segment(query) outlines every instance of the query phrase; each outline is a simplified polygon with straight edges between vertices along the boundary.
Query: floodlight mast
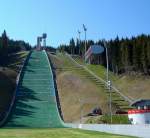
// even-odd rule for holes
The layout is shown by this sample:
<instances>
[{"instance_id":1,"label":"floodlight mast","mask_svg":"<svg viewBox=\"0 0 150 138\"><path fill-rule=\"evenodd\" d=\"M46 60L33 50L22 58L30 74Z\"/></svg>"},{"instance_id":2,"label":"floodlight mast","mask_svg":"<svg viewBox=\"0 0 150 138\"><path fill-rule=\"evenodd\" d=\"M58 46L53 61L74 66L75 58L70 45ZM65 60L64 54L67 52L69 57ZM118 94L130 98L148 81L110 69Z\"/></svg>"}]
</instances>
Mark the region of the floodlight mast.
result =
<instances>
[{"instance_id":1,"label":"floodlight mast","mask_svg":"<svg viewBox=\"0 0 150 138\"><path fill-rule=\"evenodd\" d=\"M86 33L87 29L83 23L83 27L85 34L85 46L84 51L85 49L84 54L84 59L86 63L85 52L86 54Z\"/></svg>"},{"instance_id":2,"label":"floodlight mast","mask_svg":"<svg viewBox=\"0 0 150 138\"><path fill-rule=\"evenodd\" d=\"M106 58L107 66L106 77L107 87L109 91L109 103L110 117L110 122L112 125L112 96L111 91L112 85L110 80L109 79L109 65L108 52L108 48L105 40L104 42L104 46L106 50Z\"/></svg>"},{"instance_id":3,"label":"floodlight mast","mask_svg":"<svg viewBox=\"0 0 150 138\"><path fill-rule=\"evenodd\" d=\"M106 50L106 58L107 66L106 79L107 83L109 80L109 67L108 54L108 50L106 42L104 42L104 46Z\"/></svg>"}]
</instances>

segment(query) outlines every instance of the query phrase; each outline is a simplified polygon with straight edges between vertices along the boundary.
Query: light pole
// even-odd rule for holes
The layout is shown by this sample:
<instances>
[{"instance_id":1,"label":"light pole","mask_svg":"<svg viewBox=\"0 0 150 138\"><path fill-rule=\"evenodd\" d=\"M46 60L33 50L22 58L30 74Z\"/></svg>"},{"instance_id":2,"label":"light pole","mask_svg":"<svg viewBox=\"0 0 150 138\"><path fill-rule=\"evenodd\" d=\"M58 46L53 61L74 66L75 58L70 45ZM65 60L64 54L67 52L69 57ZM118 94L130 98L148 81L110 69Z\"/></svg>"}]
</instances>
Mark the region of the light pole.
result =
<instances>
[{"instance_id":1,"label":"light pole","mask_svg":"<svg viewBox=\"0 0 150 138\"><path fill-rule=\"evenodd\" d=\"M108 49L106 45L106 43L104 40L104 46L106 50L106 62L107 66L106 77L107 87L109 91L109 103L110 117L110 121L112 125L112 101L111 88L111 81L109 79L109 66L108 53Z\"/></svg>"},{"instance_id":2,"label":"light pole","mask_svg":"<svg viewBox=\"0 0 150 138\"><path fill-rule=\"evenodd\" d=\"M79 56L80 54L80 35L81 33L78 29L78 31L79 39L78 37L79 41Z\"/></svg>"},{"instance_id":3,"label":"light pole","mask_svg":"<svg viewBox=\"0 0 150 138\"><path fill-rule=\"evenodd\" d=\"M111 81L110 80L106 83L108 83L107 86L108 84L109 94L109 103L110 117L110 122L112 125L112 101L111 88Z\"/></svg>"},{"instance_id":4,"label":"light pole","mask_svg":"<svg viewBox=\"0 0 150 138\"><path fill-rule=\"evenodd\" d=\"M85 49L84 54L84 60L86 60L85 58L86 48L86 33L87 29L83 23L83 27L85 34L85 46L84 51ZM85 62L86 62L87 61L85 61Z\"/></svg>"},{"instance_id":5,"label":"light pole","mask_svg":"<svg viewBox=\"0 0 150 138\"><path fill-rule=\"evenodd\" d=\"M108 54L108 49L106 45L106 42L104 42L104 46L106 50L106 61L107 67L106 78L107 84L109 80L109 67Z\"/></svg>"}]
</instances>

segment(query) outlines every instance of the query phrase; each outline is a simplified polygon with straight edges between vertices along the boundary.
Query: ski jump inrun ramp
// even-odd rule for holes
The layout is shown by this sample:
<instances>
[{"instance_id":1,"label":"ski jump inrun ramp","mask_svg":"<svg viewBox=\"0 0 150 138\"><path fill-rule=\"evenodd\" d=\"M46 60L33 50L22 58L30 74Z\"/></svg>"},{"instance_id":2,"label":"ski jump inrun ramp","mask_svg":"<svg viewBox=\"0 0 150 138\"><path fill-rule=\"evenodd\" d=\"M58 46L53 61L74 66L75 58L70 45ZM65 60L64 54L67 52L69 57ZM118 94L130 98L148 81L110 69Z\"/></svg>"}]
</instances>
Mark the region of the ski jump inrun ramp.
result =
<instances>
[{"instance_id":1,"label":"ski jump inrun ramp","mask_svg":"<svg viewBox=\"0 0 150 138\"><path fill-rule=\"evenodd\" d=\"M48 57L45 51L34 51L29 54L29 55L26 60L21 72L20 75L17 88L14 97L14 99L11 104L10 109L7 114L3 126L6 127L20 127L35 128L58 127L64 127L64 124L60 117L59 112L57 106L56 95L54 85L53 75L51 67L49 62Z\"/></svg>"}]
</instances>

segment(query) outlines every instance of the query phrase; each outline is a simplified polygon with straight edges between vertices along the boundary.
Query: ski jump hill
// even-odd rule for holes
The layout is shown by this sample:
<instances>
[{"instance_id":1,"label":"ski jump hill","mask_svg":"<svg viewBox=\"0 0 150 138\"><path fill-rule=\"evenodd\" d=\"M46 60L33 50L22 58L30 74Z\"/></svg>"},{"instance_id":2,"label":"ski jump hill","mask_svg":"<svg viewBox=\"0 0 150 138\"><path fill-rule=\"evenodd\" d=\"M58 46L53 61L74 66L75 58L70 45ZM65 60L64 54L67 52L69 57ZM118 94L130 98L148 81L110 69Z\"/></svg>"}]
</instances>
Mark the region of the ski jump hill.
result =
<instances>
[{"instance_id":1,"label":"ski jump hill","mask_svg":"<svg viewBox=\"0 0 150 138\"><path fill-rule=\"evenodd\" d=\"M52 71L47 55L45 51L32 51L28 56L21 71L17 86L16 91L8 112L3 122L3 126L5 127L12 128L16 127L39 128L55 128L64 127L63 121L61 119L57 106L56 95L54 85L53 75Z\"/></svg>"},{"instance_id":2,"label":"ski jump hill","mask_svg":"<svg viewBox=\"0 0 150 138\"><path fill-rule=\"evenodd\" d=\"M64 123L60 116L57 104L56 91L55 91L53 75L51 65L50 65L48 57L45 51L31 51L25 61L19 76L18 78L16 90L12 99L12 101L8 109L4 118L0 123L0 126L4 128L61 128L65 127L78 128L88 130L98 131L112 133L117 134L134 136L146 138L149 138L150 134L150 126L148 125L121 125L99 124L74 124Z\"/></svg>"}]
</instances>

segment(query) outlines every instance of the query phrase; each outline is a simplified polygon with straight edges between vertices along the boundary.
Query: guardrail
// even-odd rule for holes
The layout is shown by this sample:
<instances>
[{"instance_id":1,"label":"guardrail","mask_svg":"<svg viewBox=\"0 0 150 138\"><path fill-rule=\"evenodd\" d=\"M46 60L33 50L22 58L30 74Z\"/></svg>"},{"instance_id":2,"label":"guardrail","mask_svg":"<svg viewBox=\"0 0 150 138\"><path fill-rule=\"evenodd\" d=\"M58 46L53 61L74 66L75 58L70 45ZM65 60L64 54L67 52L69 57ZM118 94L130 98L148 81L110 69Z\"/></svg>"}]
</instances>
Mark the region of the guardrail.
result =
<instances>
[{"instance_id":1,"label":"guardrail","mask_svg":"<svg viewBox=\"0 0 150 138\"><path fill-rule=\"evenodd\" d=\"M20 81L21 77L20 77L24 68L24 67L28 60L32 52L33 51L30 51L27 56L26 59L25 59L21 69L17 77L16 82L16 88L12 98L12 100L9 106L8 111L6 111L3 119L0 123L0 127L4 125L8 118L10 114L12 109L15 102L16 96L18 89L18 88Z\"/></svg>"}]
</instances>

